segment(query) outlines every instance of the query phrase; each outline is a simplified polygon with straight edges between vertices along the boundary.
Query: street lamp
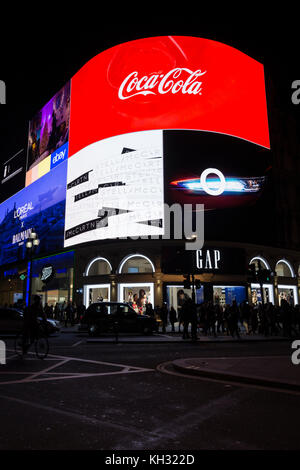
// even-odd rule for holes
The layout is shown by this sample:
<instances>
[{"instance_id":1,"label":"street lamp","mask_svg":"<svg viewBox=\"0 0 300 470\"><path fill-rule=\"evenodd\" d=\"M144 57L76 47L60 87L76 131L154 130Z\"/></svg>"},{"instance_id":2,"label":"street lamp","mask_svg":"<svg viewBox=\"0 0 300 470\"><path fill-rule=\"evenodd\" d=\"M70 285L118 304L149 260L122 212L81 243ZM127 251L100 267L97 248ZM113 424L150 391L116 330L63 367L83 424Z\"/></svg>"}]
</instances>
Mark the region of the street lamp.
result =
<instances>
[{"instance_id":1,"label":"street lamp","mask_svg":"<svg viewBox=\"0 0 300 470\"><path fill-rule=\"evenodd\" d=\"M30 306L31 300L32 277L32 261L33 255L37 248L40 242L40 241L36 232L33 228L30 233L29 237L26 243L27 252L29 259L29 276L28 297L28 306Z\"/></svg>"}]
</instances>

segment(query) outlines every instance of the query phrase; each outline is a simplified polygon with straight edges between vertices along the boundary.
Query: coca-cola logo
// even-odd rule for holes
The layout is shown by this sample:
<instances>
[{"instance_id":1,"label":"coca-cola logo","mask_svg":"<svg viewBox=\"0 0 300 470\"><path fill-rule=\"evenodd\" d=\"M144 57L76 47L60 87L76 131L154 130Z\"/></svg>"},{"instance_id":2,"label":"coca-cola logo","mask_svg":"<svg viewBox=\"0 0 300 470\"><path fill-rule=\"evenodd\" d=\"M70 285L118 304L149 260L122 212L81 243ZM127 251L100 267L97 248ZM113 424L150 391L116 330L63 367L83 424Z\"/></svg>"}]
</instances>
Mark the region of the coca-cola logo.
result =
<instances>
[{"instance_id":1,"label":"coca-cola logo","mask_svg":"<svg viewBox=\"0 0 300 470\"><path fill-rule=\"evenodd\" d=\"M203 82L198 80L198 78L204 75L207 71L201 71L200 69L193 71L187 68L174 68L164 74L151 74L140 77L137 71L134 71L128 74L119 87L118 96L120 100L125 100L138 95L143 95L145 96L150 94L155 95L159 94L163 95L169 93L175 94L179 93L191 95L201 95Z\"/></svg>"}]
</instances>

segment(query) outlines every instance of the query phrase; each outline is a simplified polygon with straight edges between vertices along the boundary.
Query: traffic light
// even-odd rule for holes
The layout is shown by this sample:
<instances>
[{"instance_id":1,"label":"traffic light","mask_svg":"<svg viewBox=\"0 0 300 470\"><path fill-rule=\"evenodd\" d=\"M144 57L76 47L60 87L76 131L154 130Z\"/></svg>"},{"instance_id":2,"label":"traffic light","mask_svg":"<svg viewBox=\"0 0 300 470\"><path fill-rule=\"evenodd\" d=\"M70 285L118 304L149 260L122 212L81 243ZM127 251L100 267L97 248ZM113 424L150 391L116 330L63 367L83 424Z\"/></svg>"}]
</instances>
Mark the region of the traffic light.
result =
<instances>
[{"instance_id":1,"label":"traffic light","mask_svg":"<svg viewBox=\"0 0 300 470\"><path fill-rule=\"evenodd\" d=\"M271 282L271 280L272 274L270 270L267 269L263 269L258 272L258 279L260 283L267 283Z\"/></svg>"},{"instance_id":2,"label":"traffic light","mask_svg":"<svg viewBox=\"0 0 300 470\"><path fill-rule=\"evenodd\" d=\"M183 285L184 283L184 287L185 289L189 289L191 288L191 284L190 275L185 275L184 278L185 279Z\"/></svg>"},{"instance_id":3,"label":"traffic light","mask_svg":"<svg viewBox=\"0 0 300 470\"><path fill-rule=\"evenodd\" d=\"M248 282L253 282L253 283L257 282L257 274L256 267L254 263L252 263L247 271L247 278Z\"/></svg>"}]
</instances>

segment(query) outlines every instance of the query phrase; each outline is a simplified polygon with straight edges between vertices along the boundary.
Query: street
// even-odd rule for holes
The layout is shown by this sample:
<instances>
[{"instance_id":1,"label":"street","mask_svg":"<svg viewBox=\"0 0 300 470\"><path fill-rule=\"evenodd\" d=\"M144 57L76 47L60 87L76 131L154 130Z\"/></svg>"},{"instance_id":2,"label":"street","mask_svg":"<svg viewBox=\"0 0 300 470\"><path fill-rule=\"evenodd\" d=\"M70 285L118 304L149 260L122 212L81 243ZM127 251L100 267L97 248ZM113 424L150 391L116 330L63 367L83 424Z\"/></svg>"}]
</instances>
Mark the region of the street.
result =
<instances>
[{"instance_id":1,"label":"street","mask_svg":"<svg viewBox=\"0 0 300 470\"><path fill-rule=\"evenodd\" d=\"M219 380L184 374L172 367L172 360L188 358L244 357L255 356L259 358L277 356L290 362L291 351L291 341L200 342L123 342L115 343L113 338L106 342L87 342L88 336L71 331L57 334L49 338L50 348L48 357L44 360L37 359L33 350L23 360L15 356L13 338L4 338L7 350L7 364L0 366L0 383L1 415L0 446L1 450L168 450L299 450L298 430L300 417L300 392L288 390L275 390L271 388Z\"/></svg>"}]
</instances>

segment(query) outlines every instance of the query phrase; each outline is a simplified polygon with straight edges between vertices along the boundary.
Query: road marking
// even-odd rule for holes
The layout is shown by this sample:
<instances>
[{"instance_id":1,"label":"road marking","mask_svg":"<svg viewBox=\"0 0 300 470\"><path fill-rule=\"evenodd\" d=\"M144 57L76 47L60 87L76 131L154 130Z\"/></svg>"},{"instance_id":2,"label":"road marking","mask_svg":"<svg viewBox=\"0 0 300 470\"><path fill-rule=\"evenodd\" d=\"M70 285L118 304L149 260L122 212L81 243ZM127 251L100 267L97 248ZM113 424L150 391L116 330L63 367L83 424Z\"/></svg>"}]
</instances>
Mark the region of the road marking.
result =
<instances>
[{"instance_id":1,"label":"road marking","mask_svg":"<svg viewBox=\"0 0 300 470\"><path fill-rule=\"evenodd\" d=\"M3 373L20 374L25 375L25 377L13 380L0 381L0 385L19 384L47 381L52 381L94 377L113 375L146 372L155 372L155 369L151 369L116 363L86 359L83 359L71 356L64 356L51 354L43 361L29 356L35 356L35 353L29 352L25 360L38 361L43 364L46 361L54 361L56 362L52 365L34 372L30 371L26 372L3 371ZM107 372L87 372L89 373L81 372L56 372L55 369L72 362L83 363L88 363L96 365L113 367L121 370L114 370ZM0 377L2 373L0 368Z\"/></svg>"},{"instance_id":2,"label":"road marking","mask_svg":"<svg viewBox=\"0 0 300 470\"><path fill-rule=\"evenodd\" d=\"M75 347L84 342L82 341L84 340L79 340L81 341L78 341L71 346L71 347Z\"/></svg>"}]
</instances>

